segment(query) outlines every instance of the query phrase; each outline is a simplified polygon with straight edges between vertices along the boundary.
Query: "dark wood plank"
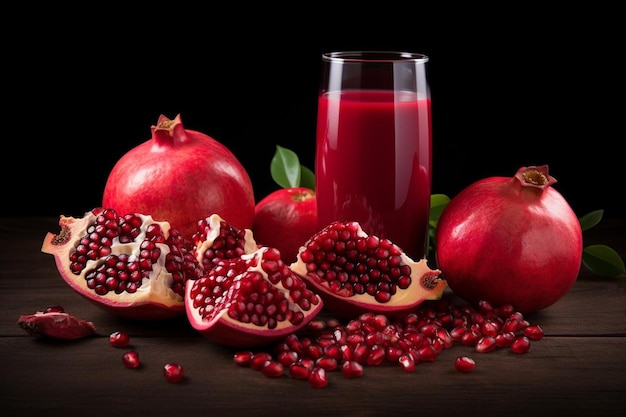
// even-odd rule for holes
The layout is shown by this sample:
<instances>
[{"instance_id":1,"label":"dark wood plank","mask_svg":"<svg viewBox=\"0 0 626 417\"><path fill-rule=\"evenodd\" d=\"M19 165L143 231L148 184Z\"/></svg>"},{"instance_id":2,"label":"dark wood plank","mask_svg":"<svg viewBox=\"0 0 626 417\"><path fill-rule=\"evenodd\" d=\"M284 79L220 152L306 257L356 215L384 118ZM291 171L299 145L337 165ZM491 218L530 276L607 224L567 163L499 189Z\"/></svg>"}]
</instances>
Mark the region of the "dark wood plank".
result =
<instances>
[{"instance_id":1,"label":"dark wood plank","mask_svg":"<svg viewBox=\"0 0 626 417\"><path fill-rule=\"evenodd\" d=\"M151 416L166 415L177 411L184 415L269 415L297 409L299 416L320 415L439 415L549 415L558 411L566 415L608 416L625 410L624 397L626 390L626 362L622 359L607 360L606 354L621 355L626 347L625 338L574 338L550 337L534 344L528 354L518 355L503 351L474 355L469 348L460 346L445 350L435 362L420 364L414 373L406 373L394 366L370 367L361 379L347 379L337 372L330 374L330 385L323 389L312 389L306 382L284 377L272 379L248 368L240 368L233 364L231 351L196 337L168 338L134 338L134 347L139 352L143 367L133 370L124 368L120 359L125 349L110 348L105 338L94 338L71 343L48 343L28 338L1 338L0 343L5 361L3 372L11 378L2 378L0 407L14 415L48 415L53 409L63 415L110 415L111 411L125 415L143 415L148 409ZM187 376L183 383L175 386L165 381L161 374L161 366L168 361L177 361L185 367ZM478 366L471 374L460 374L453 369L454 356L470 352Z\"/></svg>"}]
</instances>

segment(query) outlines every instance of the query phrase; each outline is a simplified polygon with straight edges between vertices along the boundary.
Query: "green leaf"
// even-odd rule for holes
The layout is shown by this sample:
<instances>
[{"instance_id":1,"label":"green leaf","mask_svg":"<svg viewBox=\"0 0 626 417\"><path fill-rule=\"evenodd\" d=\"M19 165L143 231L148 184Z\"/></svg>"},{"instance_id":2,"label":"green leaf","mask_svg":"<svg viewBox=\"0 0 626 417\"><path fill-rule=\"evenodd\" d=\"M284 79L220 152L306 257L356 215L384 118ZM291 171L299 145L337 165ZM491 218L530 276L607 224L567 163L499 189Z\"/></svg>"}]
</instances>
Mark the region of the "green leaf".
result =
<instances>
[{"instance_id":1,"label":"green leaf","mask_svg":"<svg viewBox=\"0 0 626 417\"><path fill-rule=\"evenodd\" d=\"M626 268L624 263L617 252L606 245L597 244L588 246L583 249L582 262L585 267L595 274L607 277L615 277L626 273Z\"/></svg>"},{"instance_id":2,"label":"green leaf","mask_svg":"<svg viewBox=\"0 0 626 417\"><path fill-rule=\"evenodd\" d=\"M438 221L444 209L450 201L449 197L443 194L432 194L430 198L430 214L429 219L432 227L436 227Z\"/></svg>"},{"instance_id":3,"label":"green leaf","mask_svg":"<svg viewBox=\"0 0 626 417\"><path fill-rule=\"evenodd\" d=\"M315 176L314 172L305 166L301 165L301 169L300 186L308 188L314 191L315 189Z\"/></svg>"},{"instance_id":4,"label":"green leaf","mask_svg":"<svg viewBox=\"0 0 626 417\"><path fill-rule=\"evenodd\" d=\"M270 168L272 177L277 184L284 188L297 187L299 186L301 177L301 166L297 154L291 150L277 145L275 154L272 158Z\"/></svg>"},{"instance_id":5,"label":"green leaf","mask_svg":"<svg viewBox=\"0 0 626 417\"><path fill-rule=\"evenodd\" d=\"M430 198L429 228L428 231L428 251L433 258L436 250L435 237L437 224L443 210L447 205L451 201L449 197L443 194L432 194Z\"/></svg>"},{"instance_id":6,"label":"green leaf","mask_svg":"<svg viewBox=\"0 0 626 417\"><path fill-rule=\"evenodd\" d=\"M583 231L587 230L595 226L602 220L604 210L595 210L579 218L580 225Z\"/></svg>"}]
</instances>

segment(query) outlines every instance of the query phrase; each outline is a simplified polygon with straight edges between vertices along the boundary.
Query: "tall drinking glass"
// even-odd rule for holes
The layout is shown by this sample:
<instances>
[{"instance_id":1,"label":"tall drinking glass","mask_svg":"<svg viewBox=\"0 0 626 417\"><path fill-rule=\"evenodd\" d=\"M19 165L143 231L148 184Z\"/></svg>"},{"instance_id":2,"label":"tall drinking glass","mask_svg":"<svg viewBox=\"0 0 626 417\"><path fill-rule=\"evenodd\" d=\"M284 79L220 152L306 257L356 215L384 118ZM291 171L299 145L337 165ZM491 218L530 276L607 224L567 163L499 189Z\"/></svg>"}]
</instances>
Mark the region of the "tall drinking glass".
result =
<instances>
[{"instance_id":1,"label":"tall drinking glass","mask_svg":"<svg viewBox=\"0 0 626 417\"><path fill-rule=\"evenodd\" d=\"M321 82L318 103L315 173L319 228L324 227L333 221L358 221L366 233L390 239L416 261L427 256L431 182L432 144L430 95L426 68L429 58L422 54L392 51L342 51L322 54Z\"/></svg>"}]
</instances>

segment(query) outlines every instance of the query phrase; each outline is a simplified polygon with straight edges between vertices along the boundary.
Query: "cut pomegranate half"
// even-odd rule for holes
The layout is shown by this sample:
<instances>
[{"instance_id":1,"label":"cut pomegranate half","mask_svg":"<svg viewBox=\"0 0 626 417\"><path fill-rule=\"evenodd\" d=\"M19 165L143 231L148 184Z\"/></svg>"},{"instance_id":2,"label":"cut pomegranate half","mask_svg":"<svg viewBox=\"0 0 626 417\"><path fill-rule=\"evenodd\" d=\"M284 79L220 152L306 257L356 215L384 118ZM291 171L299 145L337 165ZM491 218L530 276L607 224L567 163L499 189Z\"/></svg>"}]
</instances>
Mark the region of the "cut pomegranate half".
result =
<instances>
[{"instance_id":1,"label":"cut pomegranate half","mask_svg":"<svg viewBox=\"0 0 626 417\"><path fill-rule=\"evenodd\" d=\"M313 235L300 249L296 261L290 265L291 269L300 276L323 298L326 308L340 318L353 319L366 312L382 313L390 317L399 316L413 310L425 300L440 299L447 285L446 281L440 278L441 270L428 268L426 258L416 262L404 253L402 249L389 240L365 233L358 222L334 222Z\"/></svg>"},{"instance_id":2,"label":"cut pomegranate half","mask_svg":"<svg viewBox=\"0 0 626 417\"><path fill-rule=\"evenodd\" d=\"M61 216L59 223L61 230L59 234L48 233L43 242L41 251L54 256L58 271L67 284L78 293L97 305L124 317L135 319L161 319L184 315L184 283L190 277L199 277L204 272L195 257L192 246L182 238L176 229L170 229L169 222L156 222L150 215L138 214L119 215L112 209L95 208L80 218Z\"/></svg>"},{"instance_id":3,"label":"cut pomegranate half","mask_svg":"<svg viewBox=\"0 0 626 417\"><path fill-rule=\"evenodd\" d=\"M187 317L192 326L207 338L222 344L235 347L250 347L269 343L277 340L304 327L321 310L323 303L319 296L307 288L306 283L289 269L282 259L279 251L274 248L262 247L253 252L230 259L214 259L214 266L207 275L187 282L185 301Z\"/></svg>"}]
</instances>

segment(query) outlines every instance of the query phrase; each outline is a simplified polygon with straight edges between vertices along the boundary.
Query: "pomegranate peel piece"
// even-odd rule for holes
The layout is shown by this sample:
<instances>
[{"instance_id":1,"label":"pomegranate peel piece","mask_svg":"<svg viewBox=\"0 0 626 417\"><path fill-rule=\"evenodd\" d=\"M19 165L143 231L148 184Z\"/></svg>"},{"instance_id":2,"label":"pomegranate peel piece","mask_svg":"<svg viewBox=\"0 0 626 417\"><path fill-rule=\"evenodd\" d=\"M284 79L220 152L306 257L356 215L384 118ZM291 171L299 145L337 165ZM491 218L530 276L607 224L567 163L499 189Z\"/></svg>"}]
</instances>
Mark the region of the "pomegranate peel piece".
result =
<instances>
[{"instance_id":1,"label":"pomegranate peel piece","mask_svg":"<svg viewBox=\"0 0 626 417\"><path fill-rule=\"evenodd\" d=\"M33 337L45 337L69 340L80 339L96 333L96 329L93 323L63 312L43 312L39 311L34 314L22 315L18 318L17 324Z\"/></svg>"}]
</instances>

